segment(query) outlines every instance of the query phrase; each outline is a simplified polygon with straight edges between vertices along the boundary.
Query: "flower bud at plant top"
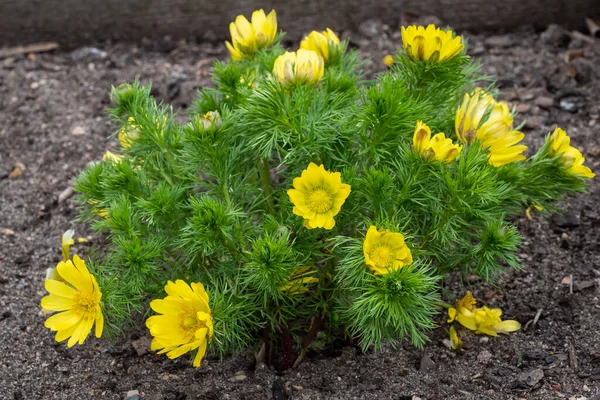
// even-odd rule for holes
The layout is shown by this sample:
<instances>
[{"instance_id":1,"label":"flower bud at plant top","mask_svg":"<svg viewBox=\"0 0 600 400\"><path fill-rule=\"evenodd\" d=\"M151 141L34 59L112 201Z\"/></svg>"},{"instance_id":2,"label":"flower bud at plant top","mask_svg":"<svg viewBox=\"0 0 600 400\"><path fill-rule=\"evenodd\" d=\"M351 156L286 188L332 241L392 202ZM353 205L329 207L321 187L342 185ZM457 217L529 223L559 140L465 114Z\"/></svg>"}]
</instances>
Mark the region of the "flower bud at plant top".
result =
<instances>
[{"instance_id":1,"label":"flower bud at plant top","mask_svg":"<svg viewBox=\"0 0 600 400\"><path fill-rule=\"evenodd\" d=\"M276 59L274 64L273 73L281 83L294 85L299 84L315 84L322 78L324 71L324 61L322 57L318 55L315 51L303 49L300 49L296 52L287 52Z\"/></svg>"},{"instance_id":2,"label":"flower bud at plant top","mask_svg":"<svg viewBox=\"0 0 600 400\"><path fill-rule=\"evenodd\" d=\"M569 172L574 175L580 175L587 178L592 178L596 176L591 170L591 169L583 165L585 159L579 150L572 146L570 146L570 138L564 130L557 127L550 137L550 155L562 155L562 159Z\"/></svg>"},{"instance_id":3,"label":"flower bud at plant top","mask_svg":"<svg viewBox=\"0 0 600 400\"><path fill-rule=\"evenodd\" d=\"M315 52L323 58L325 65L329 64L341 50L340 41L338 37L331 29L327 28L324 32L313 31L301 41L300 48L302 49L311 50Z\"/></svg>"},{"instance_id":4,"label":"flower bud at plant top","mask_svg":"<svg viewBox=\"0 0 600 400\"><path fill-rule=\"evenodd\" d=\"M460 106L456 111L455 126L457 137L464 143L471 143L476 139L481 142L482 147L487 148L490 164L496 167L500 167L509 163L525 159L523 152L527 150L527 146L518 144L525 137L522 132L513 129L513 118L506 102L496 102L492 96L478 87L472 96L466 93Z\"/></svg>"},{"instance_id":5,"label":"flower bud at plant top","mask_svg":"<svg viewBox=\"0 0 600 400\"><path fill-rule=\"evenodd\" d=\"M462 146L453 143L451 138L446 138L444 133L438 133L431 139L431 132L429 126L418 120L413 137L413 149L425 160L433 160L443 162L451 162L458 156L462 148Z\"/></svg>"},{"instance_id":6,"label":"flower bud at plant top","mask_svg":"<svg viewBox=\"0 0 600 400\"><path fill-rule=\"evenodd\" d=\"M201 123L205 129L209 129L212 127L216 128L214 129L219 129L222 125L222 120L220 114L216 111L210 111L199 117L199 119Z\"/></svg>"},{"instance_id":7,"label":"flower bud at plant top","mask_svg":"<svg viewBox=\"0 0 600 400\"><path fill-rule=\"evenodd\" d=\"M412 60L431 62L440 62L451 58L457 55L463 50L464 46L461 42L461 36L453 37L452 30L444 31L431 24L426 27L410 25L412 26L401 28L402 39L406 53Z\"/></svg>"},{"instance_id":8,"label":"flower bud at plant top","mask_svg":"<svg viewBox=\"0 0 600 400\"><path fill-rule=\"evenodd\" d=\"M232 42L226 41L225 43L231 55L232 60L239 61L245 58L252 58L255 52L271 45L276 37L277 31L277 19L275 10L273 10L266 16L264 10L261 9L253 12L250 23L243 15L238 15L235 21L230 24L230 31Z\"/></svg>"},{"instance_id":9,"label":"flower bud at plant top","mask_svg":"<svg viewBox=\"0 0 600 400\"><path fill-rule=\"evenodd\" d=\"M111 103L117 107L128 108L131 102L134 98L134 93L132 84L125 83L120 85L115 88L113 87L111 91L110 98Z\"/></svg>"}]
</instances>

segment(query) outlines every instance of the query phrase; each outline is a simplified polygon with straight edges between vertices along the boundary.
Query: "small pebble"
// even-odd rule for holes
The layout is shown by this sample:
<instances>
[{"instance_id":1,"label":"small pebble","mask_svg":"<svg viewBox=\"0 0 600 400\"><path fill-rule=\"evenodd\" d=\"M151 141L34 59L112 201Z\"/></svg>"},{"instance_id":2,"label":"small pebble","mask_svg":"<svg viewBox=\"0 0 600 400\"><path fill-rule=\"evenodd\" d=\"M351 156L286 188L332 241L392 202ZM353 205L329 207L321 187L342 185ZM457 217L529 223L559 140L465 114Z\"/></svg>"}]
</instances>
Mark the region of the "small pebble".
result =
<instances>
[{"instance_id":1,"label":"small pebble","mask_svg":"<svg viewBox=\"0 0 600 400\"><path fill-rule=\"evenodd\" d=\"M131 390L127 392L125 397L124 400L140 400L141 398L138 390Z\"/></svg>"}]
</instances>

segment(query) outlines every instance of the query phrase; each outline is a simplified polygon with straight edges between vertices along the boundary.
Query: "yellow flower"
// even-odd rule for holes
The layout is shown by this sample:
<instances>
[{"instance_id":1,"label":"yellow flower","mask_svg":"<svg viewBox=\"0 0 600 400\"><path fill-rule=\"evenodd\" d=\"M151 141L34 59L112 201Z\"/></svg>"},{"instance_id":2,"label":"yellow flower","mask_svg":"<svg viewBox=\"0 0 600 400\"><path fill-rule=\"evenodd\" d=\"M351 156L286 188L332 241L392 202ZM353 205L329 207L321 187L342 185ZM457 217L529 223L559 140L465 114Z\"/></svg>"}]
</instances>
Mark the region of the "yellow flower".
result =
<instances>
[{"instance_id":1,"label":"yellow flower","mask_svg":"<svg viewBox=\"0 0 600 400\"><path fill-rule=\"evenodd\" d=\"M469 311L473 311L477 302L469 290L465 295L455 306L448 309L448 315L449 317L447 321L449 323L453 322L457 317L462 309L465 309Z\"/></svg>"},{"instance_id":2,"label":"yellow flower","mask_svg":"<svg viewBox=\"0 0 600 400\"><path fill-rule=\"evenodd\" d=\"M131 146L132 142L139 137L139 133L137 125L135 125L135 117L128 117L128 125L123 126L119 132L118 137L119 142L120 142L122 147L126 148Z\"/></svg>"},{"instance_id":3,"label":"yellow flower","mask_svg":"<svg viewBox=\"0 0 600 400\"><path fill-rule=\"evenodd\" d=\"M374 226L370 226L367 232L366 237L363 243L363 249L366 265L377 275L383 275L402 267L411 264L413 261L411 251L405 244L404 237L401 233L394 232L390 232L386 230L379 230Z\"/></svg>"},{"instance_id":4,"label":"yellow flower","mask_svg":"<svg viewBox=\"0 0 600 400\"><path fill-rule=\"evenodd\" d=\"M304 49L300 49L296 52L287 52L276 59L274 64L273 73L282 84L315 84L322 78L324 71L324 63L323 58L313 51Z\"/></svg>"},{"instance_id":5,"label":"yellow flower","mask_svg":"<svg viewBox=\"0 0 600 400\"><path fill-rule=\"evenodd\" d=\"M266 16L263 8L253 12L250 23L243 15L238 15L235 21L230 24L230 31L232 42L225 41L226 46L230 52L232 60L239 61L245 57L251 58L257 50L270 46L273 42L276 36L277 30L277 19L275 9Z\"/></svg>"},{"instance_id":6,"label":"yellow flower","mask_svg":"<svg viewBox=\"0 0 600 400\"><path fill-rule=\"evenodd\" d=\"M45 288L51 294L41 299L41 308L50 311L59 311L61 312L48 318L45 322L45 326L51 330L57 332L56 339L59 343L69 338L67 345L71 347L76 343L83 344L95 323L95 336L99 338L102 334L104 323L100 302L102 295L95 278L89 272L83 260L74 254L73 260L62 261L56 266L56 271L63 281L54 279L46 279Z\"/></svg>"},{"instance_id":7,"label":"yellow flower","mask_svg":"<svg viewBox=\"0 0 600 400\"><path fill-rule=\"evenodd\" d=\"M462 349L462 342L453 324L451 327L450 325L449 333L452 349L457 350Z\"/></svg>"},{"instance_id":8,"label":"yellow flower","mask_svg":"<svg viewBox=\"0 0 600 400\"><path fill-rule=\"evenodd\" d=\"M591 170L591 169L583 165L585 159L579 150L572 146L570 146L570 138L564 130L557 127L553 132L550 138L550 155L557 155L562 154L562 159L565 166L569 167L568 172L574 175L580 175L587 178L592 178L596 176Z\"/></svg>"},{"instance_id":9,"label":"yellow flower","mask_svg":"<svg viewBox=\"0 0 600 400\"><path fill-rule=\"evenodd\" d=\"M498 333L507 334L519 330L521 326L519 322L514 320L501 321L502 312L499 308L491 309L485 306L471 311L463 308L459 315L463 315L461 319L457 318L458 322L465 327L473 331L477 334L485 334L491 336L497 336Z\"/></svg>"},{"instance_id":10,"label":"yellow flower","mask_svg":"<svg viewBox=\"0 0 600 400\"><path fill-rule=\"evenodd\" d=\"M438 133L431 138L431 132L429 127L424 123L420 121L417 121L413 138L413 148L423 159L428 160L432 159L438 161L447 163L453 161L459 154L462 148L462 146L453 143L450 138L446 138L444 133Z\"/></svg>"},{"instance_id":11,"label":"yellow flower","mask_svg":"<svg viewBox=\"0 0 600 400\"><path fill-rule=\"evenodd\" d=\"M282 292L286 292L290 294L302 294L308 292L308 286L319 281L319 279L313 276L317 271L310 268L310 266L303 266L294 270L291 275L289 281L285 284L279 287Z\"/></svg>"},{"instance_id":12,"label":"yellow flower","mask_svg":"<svg viewBox=\"0 0 600 400\"><path fill-rule=\"evenodd\" d=\"M507 102L496 102L493 97L478 87L472 97L467 92L460 107L456 110L455 129L459 140L465 143L471 143L476 139L480 141L483 147L488 149L489 163L497 167L516 161L526 159L522 153L526 150L527 146L518 144L524 137L523 133L513 129L513 120ZM484 122L483 117L489 114L488 118Z\"/></svg>"},{"instance_id":13,"label":"yellow flower","mask_svg":"<svg viewBox=\"0 0 600 400\"><path fill-rule=\"evenodd\" d=\"M318 166L311 162L307 168L302 172L301 176L293 180L293 189L289 189L287 193L294 206L293 213L304 218L304 226L309 229L318 228L332 229L335 224L334 218L340 211L343 204L350 193L351 189L350 185L342 183L340 172L334 172L326 171L323 165Z\"/></svg>"},{"instance_id":14,"label":"yellow flower","mask_svg":"<svg viewBox=\"0 0 600 400\"><path fill-rule=\"evenodd\" d=\"M141 132L139 126L135 124L135 119L132 115L128 119L128 124L122 127L118 134L118 138L123 148L130 147L134 141L140 137ZM161 131L161 135L165 127L167 120L166 115L162 120L162 124L155 118L152 119L156 127L156 129Z\"/></svg>"},{"instance_id":15,"label":"yellow flower","mask_svg":"<svg viewBox=\"0 0 600 400\"><path fill-rule=\"evenodd\" d=\"M401 30L404 47L408 56L413 60L431 62L439 62L453 57L460 53L464 47L459 36L453 37L452 30L444 31L431 24L425 28L422 26L416 26L412 25L406 28L402 26Z\"/></svg>"},{"instance_id":16,"label":"yellow flower","mask_svg":"<svg viewBox=\"0 0 600 400\"><path fill-rule=\"evenodd\" d=\"M313 31L301 41L300 49L312 50L322 57L326 65L329 64L334 57L335 53L339 53L341 50L339 37L330 29L328 27L324 32Z\"/></svg>"},{"instance_id":17,"label":"yellow flower","mask_svg":"<svg viewBox=\"0 0 600 400\"><path fill-rule=\"evenodd\" d=\"M146 325L154 338L151 343L151 349L161 354L166 353L171 360L191 351L198 349L193 362L194 367L199 367L206 352L207 346L213 335L213 325L208 296L202 283L192 283L191 286L182 280L178 280L174 283L168 280L165 290L168 296L163 299L154 300L149 304L153 310L161 315L150 316L146 321Z\"/></svg>"},{"instance_id":18,"label":"yellow flower","mask_svg":"<svg viewBox=\"0 0 600 400\"><path fill-rule=\"evenodd\" d=\"M117 163L121 161L123 157L124 156L118 155L117 155L107 150L103 156L102 159L104 161L109 161L109 160L114 163Z\"/></svg>"},{"instance_id":19,"label":"yellow flower","mask_svg":"<svg viewBox=\"0 0 600 400\"><path fill-rule=\"evenodd\" d=\"M392 67L394 63L394 59L393 56L388 54L383 58L383 62L386 66L391 67Z\"/></svg>"}]
</instances>

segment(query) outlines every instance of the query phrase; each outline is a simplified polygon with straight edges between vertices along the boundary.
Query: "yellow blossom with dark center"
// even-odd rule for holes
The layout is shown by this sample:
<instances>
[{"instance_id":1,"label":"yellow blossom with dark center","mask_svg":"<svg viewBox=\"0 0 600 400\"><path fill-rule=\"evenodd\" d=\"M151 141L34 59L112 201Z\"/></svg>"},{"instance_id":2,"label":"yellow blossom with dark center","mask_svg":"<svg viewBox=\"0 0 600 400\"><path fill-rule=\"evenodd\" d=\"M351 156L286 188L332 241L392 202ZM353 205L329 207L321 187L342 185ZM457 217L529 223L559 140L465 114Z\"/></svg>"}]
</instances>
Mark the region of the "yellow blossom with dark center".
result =
<instances>
[{"instance_id":1,"label":"yellow blossom with dark center","mask_svg":"<svg viewBox=\"0 0 600 400\"><path fill-rule=\"evenodd\" d=\"M102 295L95 278L88 270L83 260L74 254L73 260L62 261L56 266L56 271L61 280L49 279L45 280L45 288L50 294L42 298L41 307L45 310L59 313L49 317L44 325L51 330L57 332L55 339L59 342L69 339L67 344L70 348L76 343L83 344L95 323L95 336L100 337L103 331L104 319L100 303Z\"/></svg>"},{"instance_id":2,"label":"yellow blossom with dark center","mask_svg":"<svg viewBox=\"0 0 600 400\"><path fill-rule=\"evenodd\" d=\"M339 53L341 50L340 41L338 37L331 29L328 28L323 32L313 31L300 42L300 49L312 50L313 51L323 58L325 64L329 64L334 57L334 53Z\"/></svg>"},{"instance_id":3,"label":"yellow blossom with dark center","mask_svg":"<svg viewBox=\"0 0 600 400\"><path fill-rule=\"evenodd\" d=\"M335 224L334 217L339 213L344 202L349 195L351 190L350 185L342 183L340 172L334 172L326 171L323 165L318 166L311 162L307 168L302 172L301 176L293 180L293 189L289 189L287 193L294 206L293 213L304 218L304 226L310 229L319 228L332 229Z\"/></svg>"},{"instance_id":4,"label":"yellow blossom with dark center","mask_svg":"<svg viewBox=\"0 0 600 400\"><path fill-rule=\"evenodd\" d=\"M457 137L464 143L472 143L475 139L481 142L482 147L487 148L489 156L489 163L497 167L516 161L526 159L522 153L526 150L527 146L518 144L525 137L522 132L513 129L513 118L506 102L496 102L491 95L478 88L473 95L465 94L461 105L456 112L455 126ZM483 119L487 115L487 119Z\"/></svg>"},{"instance_id":5,"label":"yellow blossom with dark center","mask_svg":"<svg viewBox=\"0 0 600 400\"><path fill-rule=\"evenodd\" d=\"M431 139L431 130L426 124L420 121L417 121L413 137L413 149L425 160L434 160L447 163L453 161L459 154L462 148L462 146L453 143L451 138L446 138L444 133L442 132L435 135Z\"/></svg>"},{"instance_id":6,"label":"yellow blossom with dark center","mask_svg":"<svg viewBox=\"0 0 600 400\"><path fill-rule=\"evenodd\" d=\"M314 276L318 272L309 266L303 266L295 269L292 273L288 282L278 288L283 292L286 292L293 295L306 293L308 290L310 285L318 282L320 280Z\"/></svg>"},{"instance_id":7,"label":"yellow blossom with dark center","mask_svg":"<svg viewBox=\"0 0 600 400\"><path fill-rule=\"evenodd\" d=\"M407 54L412 60L431 62L440 62L452 58L460 53L464 47L459 36L454 37L452 30L444 31L431 24L426 27L413 25L401 28L402 40Z\"/></svg>"},{"instance_id":8,"label":"yellow blossom with dark center","mask_svg":"<svg viewBox=\"0 0 600 400\"><path fill-rule=\"evenodd\" d=\"M273 72L275 76L281 83L294 85L303 84L315 84L320 81L324 73L324 61L322 57L312 50L300 49L296 52L287 52L277 58L274 63Z\"/></svg>"},{"instance_id":9,"label":"yellow blossom with dark center","mask_svg":"<svg viewBox=\"0 0 600 400\"><path fill-rule=\"evenodd\" d=\"M391 232L387 230L379 230L374 226L370 226L367 232L366 237L363 243L363 249L366 265L377 275L383 275L410 264L413 262L411 251L406 245L402 234L397 232Z\"/></svg>"},{"instance_id":10,"label":"yellow blossom with dark center","mask_svg":"<svg viewBox=\"0 0 600 400\"><path fill-rule=\"evenodd\" d=\"M591 169L583 165L585 159L579 150L570 145L570 138L564 130L557 127L553 132L550 138L550 155L562 155L562 159L565 166L569 168L568 172L574 175L579 175L590 179L596 176L591 170Z\"/></svg>"},{"instance_id":11,"label":"yellow blossom with dark center","mask_svg":"<svg viewBox=\"0 0 600 400\"><path fill-rule=\"evenodd\" d=\"M225 41L226 46L230 53L232 60L239 61L245 58L252 58L254 54L259 50L269 46L273 43L277 33L277 17L274 9L267 16L262 8L253 12L251 17L251 21L248 21L245 16L241 15L237 16L234 22L230 23L231 44L229 41Z\"/></svg>"},{"instance_id":12,"label":"yellow blossom with dark center","mask_svg":"<svg viewBox=\"0 0 600 400\"><path fill-rule=\"evenodd\" d=\"M202 283L192 283L191 286L182 280L177 280L176 282L168 281L165 290L168 296L163 299L154 300L150 303L151 309L160 314L149 317L146 321L146 325L154 338L151 343L151 350L156 351L160 354L166 353L170 360L197 349L193 363L194 367L199 367L206 352L208 342L213 338L213 325L208 296Z\"/></svg>"}]
</instances>

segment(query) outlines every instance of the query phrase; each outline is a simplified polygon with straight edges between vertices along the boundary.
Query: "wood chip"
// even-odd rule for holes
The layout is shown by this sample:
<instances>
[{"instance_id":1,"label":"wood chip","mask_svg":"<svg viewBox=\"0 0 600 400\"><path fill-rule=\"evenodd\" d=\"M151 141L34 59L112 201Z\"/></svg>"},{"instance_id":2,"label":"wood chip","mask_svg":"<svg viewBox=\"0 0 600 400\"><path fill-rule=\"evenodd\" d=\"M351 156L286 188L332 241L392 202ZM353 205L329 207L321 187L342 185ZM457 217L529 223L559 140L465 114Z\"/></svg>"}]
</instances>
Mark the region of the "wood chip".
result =
<instances>
[{"instance_id":1,"label":"wood chip","mask_svg":"<svg viewBox=\"0 0 600 400\"><path fill-rule=\"evenodd\" d=\"M586 18L585 21L589 31L590 31L591 36L596 37L600 37L600 21L591 19L592 18Z\"/></svg>"},{"instance_id":2,"label":"wood chip","mask_svg":"<svg viewBox=\"0 0 600 400\"><path fill-rule=\"evenodd\" d=\"M0 49L0 58L6 58L18 55L25 54L43 52L54 50L59 48L59 44L55 42L41 42L43 43L38 43L21 46L10 47L8 48Z\"/></svg>"}]
</instances>

